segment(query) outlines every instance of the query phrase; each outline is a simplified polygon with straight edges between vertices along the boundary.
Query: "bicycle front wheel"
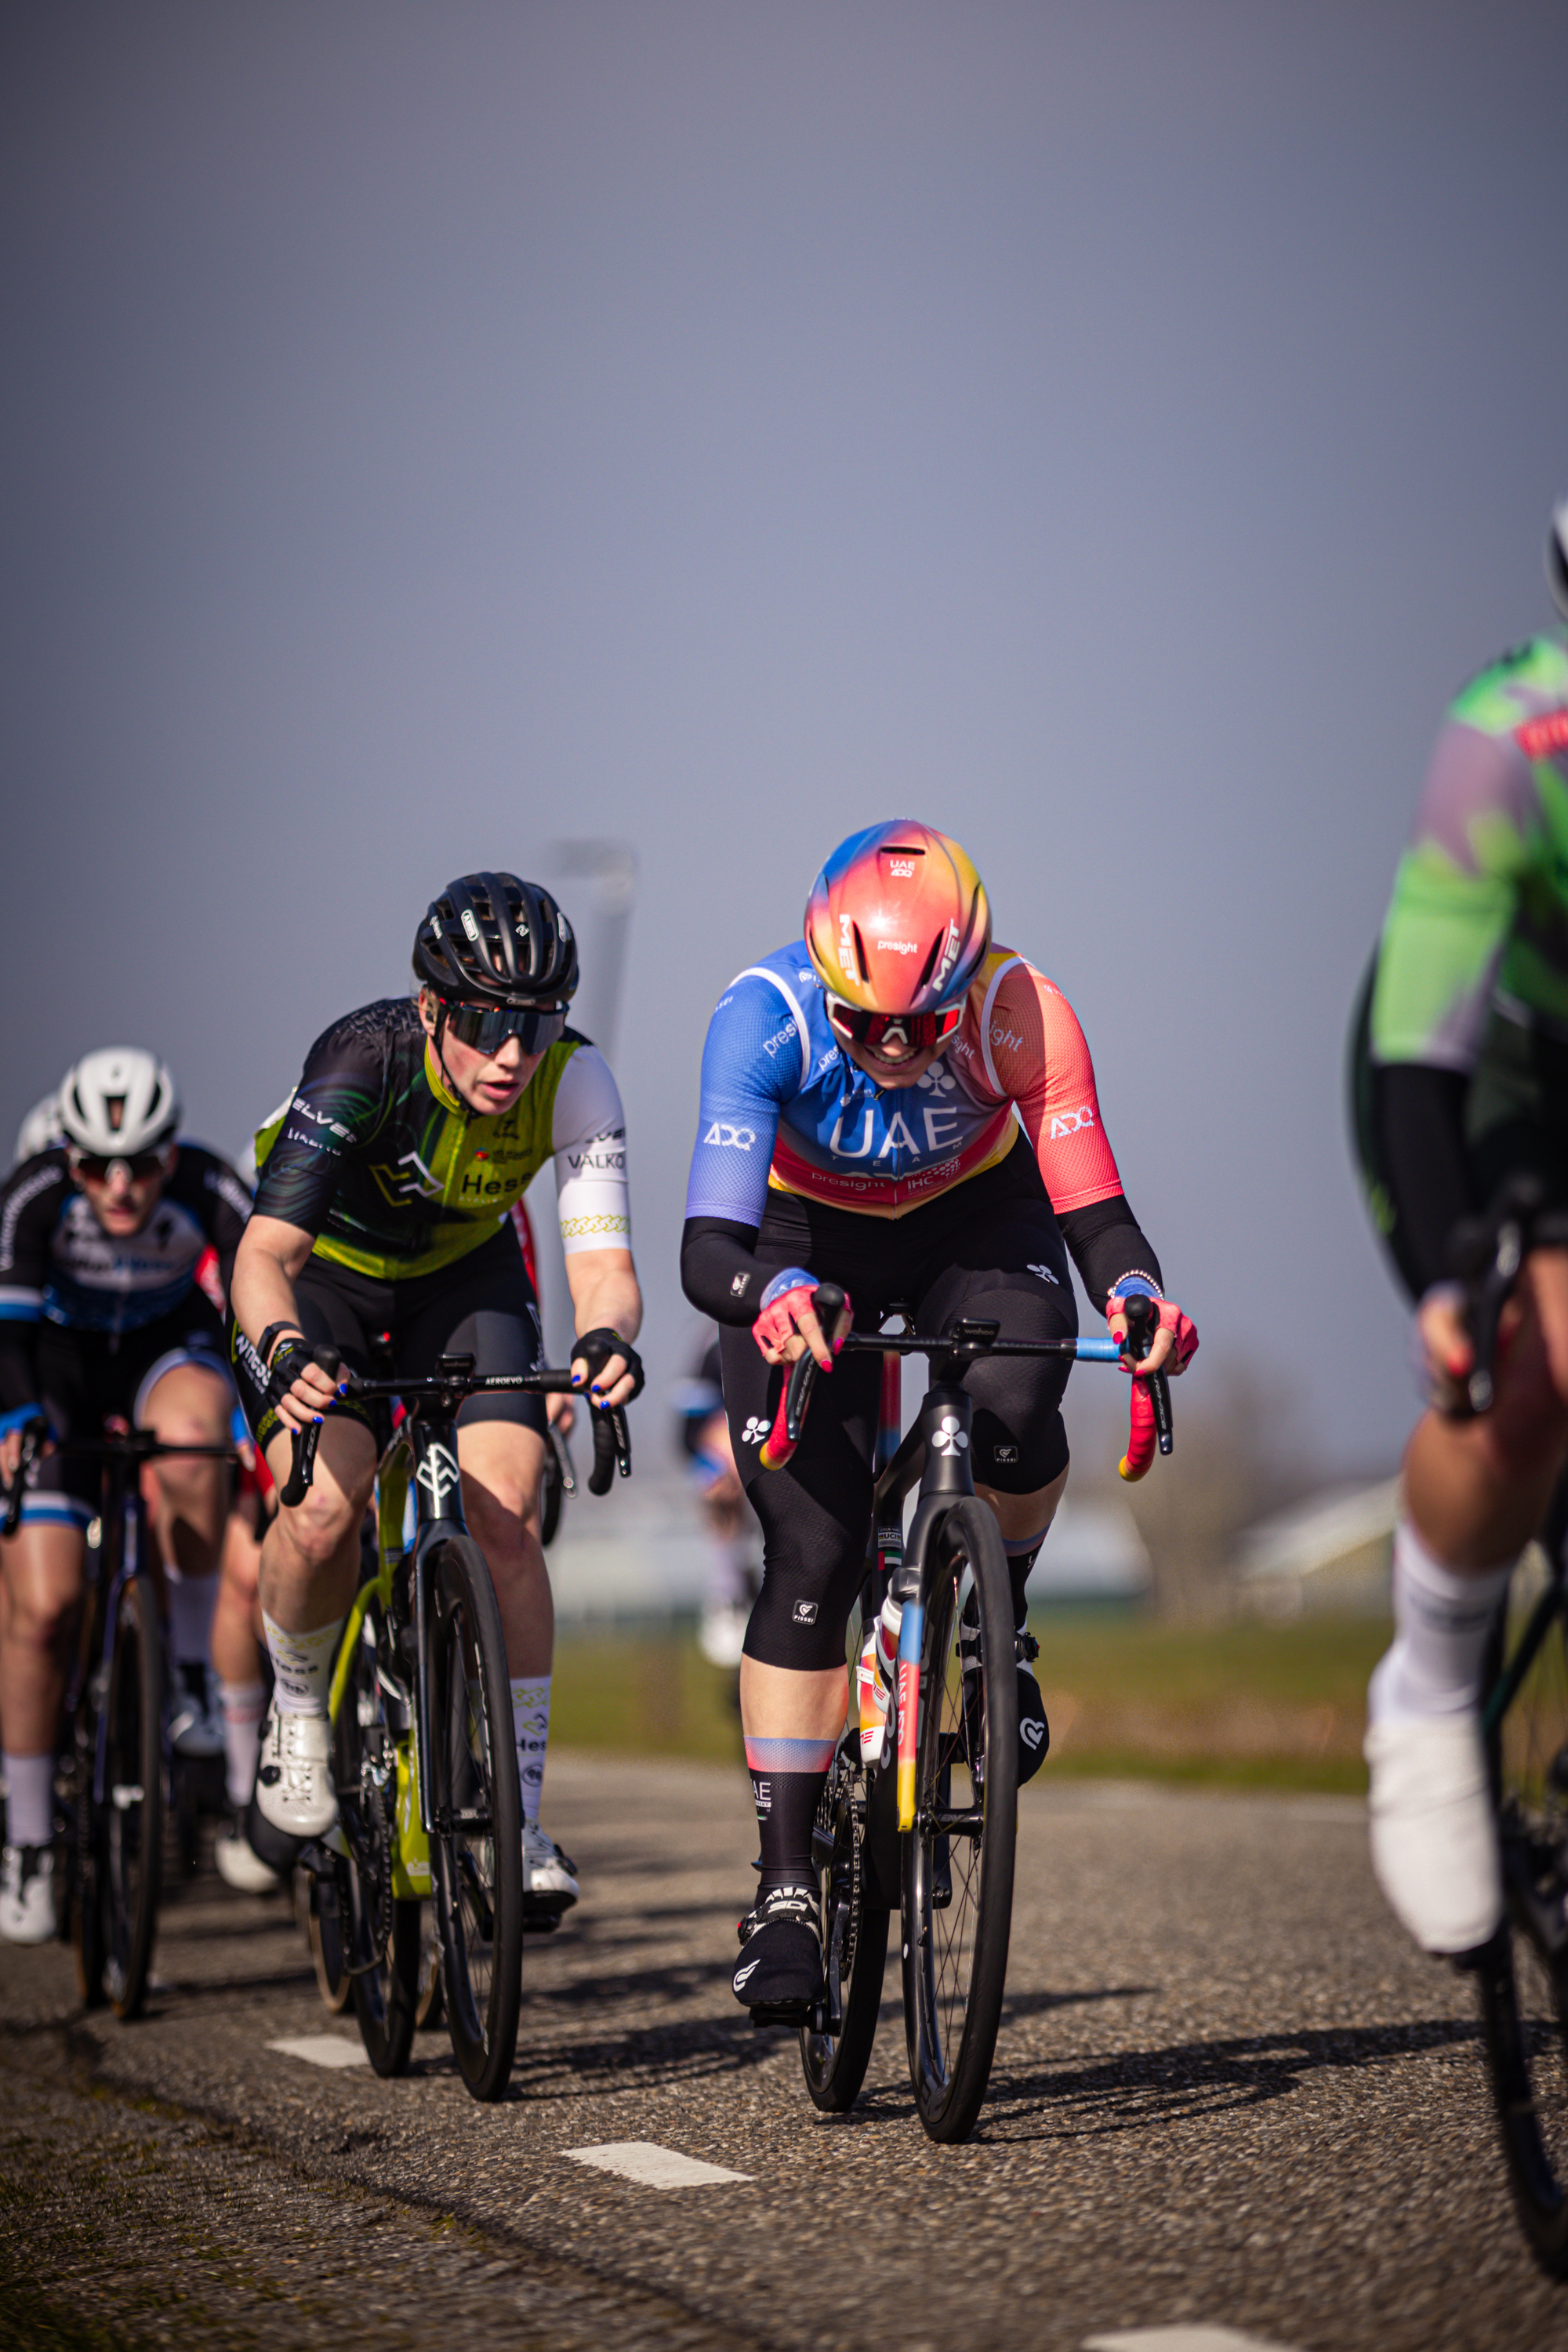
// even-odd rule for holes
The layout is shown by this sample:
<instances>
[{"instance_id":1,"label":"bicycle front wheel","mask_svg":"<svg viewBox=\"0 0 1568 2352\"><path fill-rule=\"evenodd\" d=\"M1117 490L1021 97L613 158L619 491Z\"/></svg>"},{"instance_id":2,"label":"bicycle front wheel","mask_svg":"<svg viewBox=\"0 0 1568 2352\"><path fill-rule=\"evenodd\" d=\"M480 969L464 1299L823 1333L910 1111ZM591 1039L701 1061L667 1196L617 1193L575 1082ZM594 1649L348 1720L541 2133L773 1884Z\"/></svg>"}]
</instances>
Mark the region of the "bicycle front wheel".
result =
<instances>
[{"instance_id":1,"label":"bicycle front wheel","mask_svg":"<svg viewBox=\"0 0 1568 2352\"><path fill-rule=\"evenodd\" d=\"M376 1669L381 1617L374 1603L366 1610L333 1732L333 1777L348 1856L337 1861L335 1907L317 1895L317 1932L337 1913L336 1945L324 1937L317 1980L330 2006L344 1975L367 2055L377 2074L391 2078L406 2071L416 2027L421 1906L395 1896L393 1877L396 1777L395 1743Z\"/></svg>"},{"instance_id":2,"label":"bicycle front wheel","mask_svg":"<svg viewBox=\"0 0 1568 2352\"><path fill-rule=\"evenodd\" d=\"M162 1881L164 1795L163 1646L156 1600L148 1579L139 1575L128 1579L120 1591L102 1693L102 1716L94 1730L97 1753L101 1759L100 1798L96 1801L90 1756L83 1795L89 1821L77 1924L79 1979L102 1992L118 2016L127 2020L138 2014L145 1999Z\"/></svg>"},{"instance_id":3,"label":"bicycle front wheel","mask_svg":"<svg viewBox=\"0 0 1568 2352\"><path fill-rule=\"evenodd\" d=\"M1016 1641L1005 1555L994 1515L979 1499L964 1498L949 1512L934 1537L927 1576L913 1830L903 1834L902 1916L904 1998L910 2067L918 2111L928 2136L940 2142L960 2142L973 2128L988 2081L1005 1990L1014 1878L1017 1760Z\"/></svg>"},{"instance_id":4,"label":"bicycle front wheel","mask_svg":"<svg viewBox=\"0 0 1568 2352\"><path fill-rule=\"evenodd\" d=\"M822 2112L843 2113L851 2108L863 2083L877 2031L885 1968L889 1911L868 1891L864 1859L866 1783L858 1751L858 1733L853 1727L839 1747L822 1794L813 1838L823 1921L827 1995L827 2031L801 2028L800 2042L804 2074L813 2102Z\"/></svg>"},{"instance_id":5,"label":"bicycle front wheel","mask_svg":"<svg viewBox=\"0 0 1568 2352\"><path fill-rule=\"evenodd\" d=\"M1549 1611L1543 1637L1490 1743L1489 1759L1497 1800L1507 1908L1504 1921L1477 1968L1489 2070L1512 2192L1523 2232L1545 2272L1568 2278L1568 1947L1563 1932L1568 1896L1568 1659L1561 1591L1552 1608L1533 1548L1513 1579L1509 1607L1492 1637L1484 1687L1493 1689L1540 1606Z\"/></svg>"},{"instance_id":6,"label":"bicycle front wheel","mask_svg":"<svg viewBox=\"0 0 1568 2352\"><path fill-rule=\"evenodd\" d=\"M510 1685L499 1612L487 1563L472 1539L456 1536L444 1542L433 1559L427 1622L430 1752L426 1759L432 1876L448 2032L464 2082L477 2100L499 2099L510 2077L519 2024L522 1948L522 1877L521 1797L511 1731Z\"/></svg>"}]
</instances>

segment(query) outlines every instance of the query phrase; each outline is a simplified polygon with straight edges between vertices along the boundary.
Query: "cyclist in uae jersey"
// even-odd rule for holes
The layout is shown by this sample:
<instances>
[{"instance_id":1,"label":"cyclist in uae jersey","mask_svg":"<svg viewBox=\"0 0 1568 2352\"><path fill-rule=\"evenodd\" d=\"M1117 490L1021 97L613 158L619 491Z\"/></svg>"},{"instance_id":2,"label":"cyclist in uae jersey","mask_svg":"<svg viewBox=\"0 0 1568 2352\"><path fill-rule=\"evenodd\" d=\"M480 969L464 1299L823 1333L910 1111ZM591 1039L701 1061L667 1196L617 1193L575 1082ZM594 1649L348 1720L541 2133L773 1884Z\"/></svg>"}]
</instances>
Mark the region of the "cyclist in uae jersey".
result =
<instances>
[{"instance_id":1,"label":"cyclist in uae jersey","mask_svg":"<svg viewBox=\"0 0 1568 2352\"><path fill-rule=\"evenodd\" d=\"M180 1107L168 1068L142 1049L112 1048L88 1055L67 1075L54 1101L54 1140L41 1121L29 1139L44 1144L0 1185L0 1466L14 1476L26 1424L43 1419L59 1442L96 1440L108 1415L150 1427L169 1443L226 1444L235 1399L223 1358L222 1325L202 1280L215 1252L234 1250L249 1208L249 1192L226 1160L177 1135ZM6 1609L0 1672L8 1829L0 1888L0 1934L15 1941L42 1941L54 1932L53 1770L72 1624L84 1583L87 1531L99 1506L100 1462L53 1451L32 1465L16 1535L3 1547ZM175 1456L149 1474L149 1518L163 1562L171 1666L167 1729L174 1749L186 1757L215 1756L223 1747L208 1649L230 1482L224 1464Z\"/></svg>"},{"instance_id":2,"label":"cyclist in uae jersey","mask_svg":"<svg viewBox=\"0 0 1568 2352\"><path fill-rule=\"evenodd\" d=\"M313 1046L291 1098L258 1135L258 1197L232 1275L231 1349L243 1402L279 1485L288 1477L291 1432L326 1414L314 1484L300 1507L279 1511L263 1542L259 1571L264 1628L278 1682L258 1777L257 1811L272 1831L298 1838L321 1834L336 1813L328 1765L327 1700L331 1657L358 1573L359 1531L377 1459L370 1413L310 1361L310 1345L328 1342L354 1371L383 1370L382 1344L401 1373L426 1374L443 1353L473 1353L482 1373L526 1372L539 1363L542 1340L537 1304L509 1213L545 1159L554 1157L566 1267L579 1333L573 1367L606 1403L626 1403L642 1385L633 1346L642 1307L630 1251L624 1119L615 1081L596 1048L565 1026L578 967L572 929L548 893L510 875L484 873L457 880L431 906L415 940L419 1001L375 1003L334 1024ZM465 1514L490 1567L508 1648L524 1819L525 1922L551 1926L579 1893L574 1869L538 1822L551 1696L552 1612L537 1519L546 1413L537 1396L470 1396L457 1418Z\"/></svg>"},{"instance_id":3,"label":"cyclist in uae jersey","mask_svg":"<svg viewBox=\"0 0 1568 2352\"><path fill-rule=\"evenodd\" d=\"M786 1468L763 1475L759 1458L786 1365L809 1346L826 1370L833 1360L809 1302L816 1281L840 1282L869 1326L898 1298L912 1305L921 1328L939 1328L960 1314L994 1316L1011 1338L1066 1337L1077 1329L1067 1251L1120 1332L1130 1291L1162 1301L1152 1369L1181 1370L1197 1342L1192 1325L1163 1295L1159 1263L1129 1209L1101 1120L1089 1051L1066 997L1020 955L991 946L989 906L976 873L956 842L903 819L856 835L834 854L810 895L805 939L748 967L721 998L707 1037L681 1265L688 1297L721 1323L724 1395L734 1454L764 1533L764 1580L744 1637L742 1709L763 1854L758 1903L744 1923L734 1990L746 2005L785 2009L818 1997L822 1961L809 1839L822 1783L845 1717L844 1630L862 1576L879 1383L876 1357L849 1355L818 1391L801 1444ZM1016 1617L1023 1623L1026 1578L1065 1486L1068 1453L1059 1411L1066 1360L991 1360L970 1368L975 1486L995 1511L1010 1560ZM1037 1769L1048 1736L1037 1685L1026 1666L1020 1684L1020 1772Z\"/></svg>"},{"instance_id":4,"label":"cyclist in uae jersey","mask_svg":"<svg viewBox=\"0 0 1568 2352\"><path fill-rule=\"evenodd\" d=\"M1435 748L1353 1033L1352 1076L1358 1141L1372 1214L1418 1308L1416 1346L1432 1404L1407 1448L1394 1552L1394 1643L1372 1677L1367 1738L1373 1860L1383 1890L1404 1925L1426 1949L1458 1954L1486 1943L1501 1916L1503 1892L1478 1705L1488 1631L1522 1546L1541 1525L1568 1452L1568 1254L1546 1249L1528 1257L1500 1350L1494 1407L1478 1419L1455 1418L1471 1355L1458 1288L1446 1280L1451 1228L1515 1175L1536 1177L1549 1204L1568 1208L1568 647L1543 636L1517 646L1474 678L1450 705ZM1568 500L1552 516L1547 571L1559 608L1568 618Z\"/></svg>"}]
</instances>

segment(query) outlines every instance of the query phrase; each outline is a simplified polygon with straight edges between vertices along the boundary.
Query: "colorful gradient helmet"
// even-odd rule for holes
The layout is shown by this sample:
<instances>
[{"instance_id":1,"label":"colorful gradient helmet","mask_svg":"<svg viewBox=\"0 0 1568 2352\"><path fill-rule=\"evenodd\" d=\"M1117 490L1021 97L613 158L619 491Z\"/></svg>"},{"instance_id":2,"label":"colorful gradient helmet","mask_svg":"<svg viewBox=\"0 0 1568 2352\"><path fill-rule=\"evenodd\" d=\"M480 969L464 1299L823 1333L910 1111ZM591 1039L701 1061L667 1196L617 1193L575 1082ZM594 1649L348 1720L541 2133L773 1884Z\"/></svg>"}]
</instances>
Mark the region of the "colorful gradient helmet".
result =
<instances>
[{"instance_id":1,"label":"colorful gradient helmet","mask_svg":"<svg viewBox=\"0 0 1568 2352\"><path fill-rule=\"evenodd\" d=\"M871 1021L898 1017L912 1046L936 1043L957 1024L964 996L990 947L990 909L984 887L967 855L954 840L917 821L900 819L872 826L839 845L817 877L806 905L805 933L808 952L827 994L829 1018L842 1035L861 1039Z\"/></svg>"}]
</instances>

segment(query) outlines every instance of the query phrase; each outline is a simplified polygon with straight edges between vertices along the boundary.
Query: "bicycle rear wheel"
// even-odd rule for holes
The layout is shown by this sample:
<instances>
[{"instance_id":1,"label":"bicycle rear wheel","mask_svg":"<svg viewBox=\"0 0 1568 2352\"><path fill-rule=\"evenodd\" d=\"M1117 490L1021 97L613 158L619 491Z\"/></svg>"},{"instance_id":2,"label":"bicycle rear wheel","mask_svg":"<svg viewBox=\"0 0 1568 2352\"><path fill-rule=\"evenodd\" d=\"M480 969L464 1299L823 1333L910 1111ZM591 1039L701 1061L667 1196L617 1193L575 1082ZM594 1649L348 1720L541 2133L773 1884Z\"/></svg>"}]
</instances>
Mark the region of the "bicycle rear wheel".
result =
<instances>
[{"instance_id":1,"label":"bicycle rear wheel","mask_svg":"<svg viewBox=\"0 0 1568 2352\"><path fill-rule=\"evenodd\" d=\"M350 1853L339 1858L336 1878L339 1955L365 2049L374 2071L384 2078L403 2074L407 2066L416 2026L421 1905L395 1898L393 1888L396 1778L395 1749L376 1668L381 1617L374 1601L365 1613L333 1734L333 1769L342 1828ZM324 1995L336 1988L329 1954L327 1967L317 1970Z\"/></svg>"},{"instance_id":2,"label":"bicycle rear wheel","mask_svg":"<svg viewBox=\"0 0 1568 2352\"><path fill-rule=\"evenodd\" d=\"M805 2026L799 2032L803 2069L809 2094L819 2111L842 2114L852 2106L863 2083L877 2030L885 1967L889 1911L870 1895L863 1865L866 1785L858 1757L857 1732L853 1727L839 1746L820 1801L813 1839L823 1919L829 2018L837 2011L838 2029L820 2033Z\"/></svg>"},{"instance_id":3,"label":"bicycle rear wheel","mask_svg":"<svg viewBox=\"0 0 1568 2352\"><path fill-rule=\"evenodd\" d=\"M1568 2278L1568 1934L1563 1927L1568 1894L1568 1656L1561 1591L1540 1647L1489 1745L1508 1906L1504 1921L1477 1966L1484 2036L1508 2173L1523 2232L1543 2269L1553 2277ZM1544 1592L1538 1553L1531 1551L1513 1580L1508 1608L1492 1637L1484 1687L1492 1689Z\"/></svg>"},{"instance_id":4,"label":"bicycle rear wheel","mask_svg":"<svg viewBox=\"0 0 1568 2352\"><path fill-rule=\"evenodd\" d=\"M903 1835L903 1979L910 2068L918 2110L928 2136L940 2142L962 2141L973 2128L988 2081L1005 1990L1013 1887L1016 1807L1017 1719L1016 1636L1005 1556L994 1515L978 1498L957 1502L935 1532L927 1574L914 1828ZM973 1622L961 1655L961 1619L971 1593Z\"/></svg>"},{"instance_id":5,"label":"bicycle rear wheel","mask_svg":"<svg viewBox=\"0 0 1568 2352\"><path fill-rule=\"evenodd\" d=\"M163 1646L156 1600L149 1580L139 1574L127 1579L119 1594L109 1655L98 1684L103 1714L89 1725L83 1799L87 1818L76 1928L79 1976L85 2001L106 1997L117 2015L127 2020L138 2014L145 1998L161 1890L164 1816L163 1691ZM94 1755L101 1758L101 1801L94 1801Z\"/></svg>"},{"instance_id":6,"label":"bicycle rear wheel","mask_svg":"<svg viewBox=\"0 0 1568 2352\"><path fill-rule=\"evenodd\" d=\"M518 2032L522 1949L522 1880L521 1799L511 1733L510 1686L499 1612L487 1562L472 1539L454 1536L441 1544L431 1561L427 1625L430 1752L425 1760L427 1776L432 1874L447 2025L458 2064L471 2095L481 2101L500 2098L510 2076Z\"/></svg>"}]
</instances>

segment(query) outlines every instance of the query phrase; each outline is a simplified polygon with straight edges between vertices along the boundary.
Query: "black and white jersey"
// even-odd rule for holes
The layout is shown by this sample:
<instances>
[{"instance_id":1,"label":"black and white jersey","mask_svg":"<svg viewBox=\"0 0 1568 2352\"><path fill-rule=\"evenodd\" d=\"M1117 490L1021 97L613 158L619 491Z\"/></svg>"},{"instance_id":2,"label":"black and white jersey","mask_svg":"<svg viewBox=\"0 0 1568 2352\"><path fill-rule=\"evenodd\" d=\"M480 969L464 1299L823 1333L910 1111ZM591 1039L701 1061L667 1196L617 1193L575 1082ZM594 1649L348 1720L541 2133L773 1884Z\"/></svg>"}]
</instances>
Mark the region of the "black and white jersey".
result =
<instances>
[{"instance_id":1,"label":"black and white jersey","mask_svg":"<svg viewBox=\"0 0 1568 2352\"><path fill-rule=\"evenodd\" d=\"M229 1163L199 1145L182 1142L175 1168L145 1226L133 1236L107 1234L73 1177L65 1150L52 1149L22 1162L0 1187L0 1413L34 1402L33 1349L41 1323L114 1339L178 1311L196 1284L198 1265L210 1248L231 1259L250 1210L250 1192Z\"/></svg>"}]
</instances>

